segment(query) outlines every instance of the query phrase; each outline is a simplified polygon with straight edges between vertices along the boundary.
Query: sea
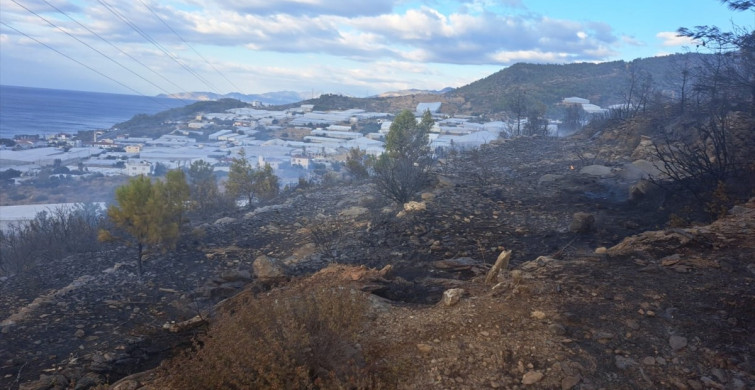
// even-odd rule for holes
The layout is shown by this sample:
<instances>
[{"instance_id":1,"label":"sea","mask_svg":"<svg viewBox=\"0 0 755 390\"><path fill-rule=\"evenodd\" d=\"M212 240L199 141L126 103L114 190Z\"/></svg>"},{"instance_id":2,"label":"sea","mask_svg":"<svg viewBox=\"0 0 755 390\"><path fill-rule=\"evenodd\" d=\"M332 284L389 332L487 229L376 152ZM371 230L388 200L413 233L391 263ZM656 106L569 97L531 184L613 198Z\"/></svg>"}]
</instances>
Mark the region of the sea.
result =
<instances>
[{"instance_id":1,"label":"sea","mask_svg":"<svg viewBox=\"0 0 755 390\"><path fill-rule=\"evenodd\" d=\"M12 138L17 135L44 135L58 133L75 134L79 131L109 129L116 124L127 120L138 114L153 114L172 108L184 106L193 102L185 100L145 96L64 90L0 85L0 138Z\"/></svg>"}]
</instances>

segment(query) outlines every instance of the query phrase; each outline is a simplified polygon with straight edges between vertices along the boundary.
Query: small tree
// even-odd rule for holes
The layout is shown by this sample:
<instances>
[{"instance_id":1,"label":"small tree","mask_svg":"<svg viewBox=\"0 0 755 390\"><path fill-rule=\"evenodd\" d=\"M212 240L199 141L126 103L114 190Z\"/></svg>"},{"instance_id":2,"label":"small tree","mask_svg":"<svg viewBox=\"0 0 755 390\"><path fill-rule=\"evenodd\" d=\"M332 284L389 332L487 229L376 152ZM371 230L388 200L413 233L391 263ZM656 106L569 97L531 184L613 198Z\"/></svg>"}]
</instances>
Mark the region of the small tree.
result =
<instances>
[{"instance_id":1,"label":"small tree","mask_svg":"<svg viewBox=\"0 0 755 390\"><path fill-rule=\"evenodd\" d=\"M109 230L101 229L98 236L100 241L123 241L137 246L137 267L139 276L143 273L142 261L146 248L159 247L166 249L175 247L179 234L179 222L182 209L176 205L174 196L171 200L172 192L165 183L160 182L152 183L150 179L144 176L139 176L130 180L127 184L116 189L116 199L117 205L111 205L108 209L107 213L112 225L126 235L118 235L116 229Z\"/></svg>"},{"instance_id":2,"label":"small tree","mask_svg":"<svg viewBox=\"0 0 755 390\"><path fill-rule=\"evenodd\" d=\"M254 170L246 158L246 155L244 149L240 150L238 158L233 158L232 163L229 170L228 179L226 183L226 191L231 198L236 199L242 196L247 198L247 206L251 207L254 195Z\"/></svg>"},{"instance_id":3,"label":"small tree","mask_svg":"<svg viewBox=\"0 0 755 390\"><path fill-rule=\"evenodd\" d=\"M214 210L220 195L218 190L217 181L211 164L203 160L199 160L192 163L188 171L190 192L194 208L203 215Z\"/></svg>"},{"instance_id":4,"label":"small tree","mask_svg":"<svg viewBox=\"0 0 755 390\"><path fill-rule=\"evenodd\" d=\"M516 119L516 135L522 135L521 122L527 116L528 99L526 93L523 89L519 88L514 91L514 93L507 96L504 101L504 105L508 111L510 111Z\"/></svg>"},{"instance_id":5,"label":"small tree","mask_svg":"<svg viewBox=\"0 0 755 390\"><path fill-rule=\"evenodd\" d=\"M345 164L346 169L356 180L366 180L369 176L370 160L367 155L366 152L358 148L351 148Z\"/></svg>"},{"instance_id":6,"label":"small tree","mask_svg":"<svg viewBox=\"0 0 755 390\"><path fill-rule=\"evenodd\" d=\"M253 174L253 194L262 200L269 200L275 198L279 192L279 181L277 176L273 173L273 169L268 163L263 168L255 171Z\"/></svg>"},{"instance_id":7,"label":"small tree","mask_svg":"<svg viewBox=\"0 0 755 390\"><path fill-rule=\"evenodd\" d=\"M429 157L428 134L434 123L428 110L424 114L422 119L418 124L412 111L404 110L394 120L386 137L386 152L375 162L375 182L380 192L386 196L400 203L410 200L414 193L427 184L429 176L426 169L429 164Z\"/></svg>"},{"instance_id":8,"label":"small tree","mask_svg":"<svg viewBox=\"0 0 755 390\"><path fill-rule=\"evenodd\" d=\"M404 157L415 161L427 155L428 151L428 134L434 123L431 115L429 111L425 112L419 125L413 113L407 109L397 115L390 127L389 132L386 137L385 150L392 158Z\"/></svg>"},{"instance_id":9,"label":"small tree","mask_svg":"<svg viewBox=\"0 0 755 390\"><path fill-rule=\"evenodd\" d=\"M533 103L529 108L527 112L527 122L525 126L525 129L528 135L547 135L548 122L545 118L545 113L547 109L544 103L538 102L537 104Z\"/></svg>"},{"instance_id":10,"label":"small tree","mask_svg":"<svg viewBox=\"0 0 755 390\"><path fill-rule=\"evenodd\" d=\"M168 171L163 185L165 194L162 200L165 202L163 206L171 216L175 216L179 228L182 227L185 221L184 211L186 210L190 197L190 188L187 182L185 171L178 169Z\"/></svg>"}]
</instances>

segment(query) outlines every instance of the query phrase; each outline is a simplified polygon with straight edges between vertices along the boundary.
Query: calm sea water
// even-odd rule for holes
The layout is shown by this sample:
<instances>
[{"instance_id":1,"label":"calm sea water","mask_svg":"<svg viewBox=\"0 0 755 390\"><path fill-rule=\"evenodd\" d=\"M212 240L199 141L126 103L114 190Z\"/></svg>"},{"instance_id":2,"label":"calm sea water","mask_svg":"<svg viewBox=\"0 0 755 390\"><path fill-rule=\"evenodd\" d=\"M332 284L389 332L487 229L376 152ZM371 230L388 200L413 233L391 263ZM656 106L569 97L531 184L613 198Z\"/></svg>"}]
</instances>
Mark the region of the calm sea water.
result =
<instances>
[{"instance_id":1,"label":"calm sea water","mask_svg":"<svg viewBox=\"0 0 755 390\"><path fill-rule=\"evenodd\" d=\"M27 134L75 133L80 130L108 129L117 123L127 120L138 114L151 114L192 103L184 100L128 95L62 90L7 86L2 85L0 89L0 138L12 138L16 135Z\"/></svg>"}]
</instances>

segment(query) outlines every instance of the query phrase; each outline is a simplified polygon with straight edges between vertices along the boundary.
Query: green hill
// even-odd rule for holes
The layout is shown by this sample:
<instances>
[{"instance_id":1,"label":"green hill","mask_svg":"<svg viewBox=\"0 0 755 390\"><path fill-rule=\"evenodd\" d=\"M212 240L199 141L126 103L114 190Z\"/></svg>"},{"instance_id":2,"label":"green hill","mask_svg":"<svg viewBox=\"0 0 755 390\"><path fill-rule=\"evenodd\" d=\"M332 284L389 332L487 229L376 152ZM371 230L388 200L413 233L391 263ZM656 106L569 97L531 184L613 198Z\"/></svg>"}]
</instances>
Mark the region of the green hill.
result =
<instances>
[{"instance_id":1,"label":"green hill","mask_svg":"<svg viewBox=\"0 0 755 390\"><path fill-rule=\"evenodd\" d=\"M623 103L632 70L651 75L655 90L670 93L679 92L681 80L681 70L686 61L691 69L703 55L693 54L677 54L668 56L639 59L630 62L616 61L596 64L592 63L557 64L533 64L519 63L503 69L489 76L443 94L419 94L391 97L354 98L337 95L325 95L301 103L314 105L316 110L333 110L349 108L359 108L372 111L396 112L402 109L414 109L417 103L439 101L443 103L442 112L449 114L494 114L505 110L503 102L507 96L520 90L525 92L529 100L542 103L549 107L553 107L564 98L576 96L588 99L593 103L602 106ZM280 107L298 106L299 103Z\"/></svg>"},{"instance_id":2,"label":"green hill","mask_svg":"<svg viewBox=\"0 0 755 390\"><path fill-rule=\"evenodd\" d=\"M684 54L667 56L638 59L631 62L618 61L595 64L591 63L557 64L515 64L489 76L447 93L450 96L464 98L467 106L473 107L475 111L489 113L503 111L502 102L506 95L514 93L518 90L524 91L530 100L542 102L550 107L566 97L576 96L588 99L593 103L602 106L623 103L632 67L638 72L646 72L651 75L655 89L665 92L679 91L681 79L681 69L685 61L692 65L700 59L700 55Z\"/></svg>"},{"instance_id":3,"label":"green hill","mask_svg":"<svg viewBox=\"0 0 755 390\"><path fill-rule=\"evenodd\" d=\"M132 136L152 136L156 137L165 133L165 123L173 121L184 121L192 118L201 113L222 112L234 108L248 107L251 105L235 99L221 99L216 101L202 101L193 103L186 106L166 110L153 115L141 114L136 115L127 121L117 124L113 126L117 134L128 134Z\"/></svg>"},{"instance_id":4,"label":"green hill","mask_svg":"<svg viewBox=\"0 0 755 390\"><path fill-rule=\"evenodd\" d=\"M681 70L685 65L691 69L700 61L703 55L695 54L677 54L668 56L639 59L630 62L616 61L596 64L592 63L557 64L534 64L518 63L467 85L442 93L420 93L388 97L357 98L325 93L318 98L269 108L275 110L297 107L302 104L312 104L317 111L340 110L355 108L371 111L395 113L405 109L414 109L419 102L443 102L441 112L452 115L457 114L496 114L505 111L504 99L522 90L530 102L540 102L552 111L563 98L575 96L585 98L600 106L623 103L632 69L651 75L655 90L669 94L678 93L681 83ZM205 101L151 115L138 115L128 121L116 125L119 131L133 135L156 135L165 129L161 125L168 121L185 120L203 112L222 112L230 108L243 107L248 105L236 99L223 99L215 101Z\"/></svg>"}]
</instances>

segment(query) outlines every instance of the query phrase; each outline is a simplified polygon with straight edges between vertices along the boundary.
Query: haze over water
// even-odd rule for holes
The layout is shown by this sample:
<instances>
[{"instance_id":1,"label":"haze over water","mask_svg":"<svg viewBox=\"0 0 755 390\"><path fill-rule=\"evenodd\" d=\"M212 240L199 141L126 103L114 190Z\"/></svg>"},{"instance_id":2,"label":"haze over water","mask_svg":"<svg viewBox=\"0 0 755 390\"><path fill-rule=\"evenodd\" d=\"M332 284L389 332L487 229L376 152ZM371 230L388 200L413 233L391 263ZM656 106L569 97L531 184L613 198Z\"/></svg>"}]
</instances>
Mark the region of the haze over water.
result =
<instances>
[{"instance_id":1,"label":"haze over water","mask_svg":"<svg viewBox=\"0 0 755 390\"><path fill-rule=\"evenodd\" d=\"M1 85L0 90L0 138L12 138L16 135L25 134L42 134L65 133L74 134L81 130L109 129L117 123L125 121L137 114L151 114L192 103L183 100L142 96L63 90L33 88Z\"/></svg>"}]
</instances>

